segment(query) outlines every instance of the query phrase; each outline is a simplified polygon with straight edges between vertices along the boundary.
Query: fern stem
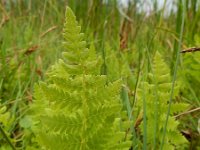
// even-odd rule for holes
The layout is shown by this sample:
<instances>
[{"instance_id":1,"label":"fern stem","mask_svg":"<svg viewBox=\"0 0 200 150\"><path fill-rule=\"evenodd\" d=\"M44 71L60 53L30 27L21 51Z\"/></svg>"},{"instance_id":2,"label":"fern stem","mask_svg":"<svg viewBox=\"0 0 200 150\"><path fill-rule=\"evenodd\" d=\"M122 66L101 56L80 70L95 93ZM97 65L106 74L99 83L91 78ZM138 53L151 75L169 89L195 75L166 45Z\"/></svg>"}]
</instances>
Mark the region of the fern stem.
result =
<instances>
[{"instance_id":1,"label":"fern stem","mask_svg":"<svg viewBox=\"0 0 200 150\"><path fill-rule=\"evenodd\" d=\"M183 38L183 33L185 21L184 16L185 18L185 4L184 0L182 0L182 4L183 10L182 15L181 26L180 35L180 39L178 44L178 48L176 56L176 61L174 69L172 84L172 88L171 90L169 104L167 114L164 128L164 132L161 145L160 150L162 150L164 144L166 132L168 121L170 113L171 106L172 102L173 95L174 93L174 89L176 78L178 67L180 56L180 52L178 51L180 51Z\"/></svg>"},{"instance_id":2,"label":"fern stem","mask_svg":"<svg viewBox=\"0 0 200 150\"><path fill-rule=\"evenodd\" d=\"M0 131L7 142L13 150L16 150L15 146L13 145L9 138L6 134L2 127L0 125Z\"/></svg>"},{"instance_id":3,"label":"fern stem","mask_svg":"<svg viewBox=\"0 0 200 150\"><path fill-rule=\"evenodd\" d=\"M83 106L82 104L83 110L83 122L81 138L81 145L80 150L85 150L86 148L86 141L85 137L87 136L85 136L87 128L87 121L88 111L88 107L86 95L86 91L84 91L83 98ZM85 74L87 73L85 73L82 75L83 77L82 85L84 90L88 90L86 88L85 78ZM84 68L84 67L82 64L83 68Z\"/></svg>"}]
</instances>

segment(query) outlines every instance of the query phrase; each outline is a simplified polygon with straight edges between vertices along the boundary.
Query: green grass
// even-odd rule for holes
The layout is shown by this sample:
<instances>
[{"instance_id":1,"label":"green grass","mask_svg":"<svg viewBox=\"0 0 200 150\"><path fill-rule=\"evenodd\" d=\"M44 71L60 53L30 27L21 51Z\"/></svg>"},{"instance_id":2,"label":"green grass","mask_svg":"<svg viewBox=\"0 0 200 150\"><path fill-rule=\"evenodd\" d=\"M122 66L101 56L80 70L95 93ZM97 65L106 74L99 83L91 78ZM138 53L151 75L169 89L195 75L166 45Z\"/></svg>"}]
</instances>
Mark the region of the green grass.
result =
<instances>
[{"instance_id":1,"label":"green grass","mask_svg":"<svg viewBox=\"0 0 200 150\"><path fill-rule=\"evenodd\" d=\"M136 7L133 5L126 14L130 17L131 21L127 21L127 30L123 29L128 38L126 40L128 47L123 50L119 48L120 42L120 31L124 19L116 6L116 1L109 1L108 5L103 5L100 0L70 0L66 1L48 0L32 0L28 1L24 0L6 1L6 4L0 3L0 98L2 105L5 105L14 119L10 125L3 129L10 139L6 140L0 136L0 145L6 145L7 141L11 141L15 147L23 149L29 144L34 143L24 135L30 130L20 126L19 122L23 120L33 100L33 87L35 83L45 78L45 73L51 64L58 60L63 49L62 42L62 31L66 5L69 5L75 13L80 23L88 41L92 39L97 51L100 55L106 53L106 44L110 45L112 53L117 56L119 64L128 64L129 68L127 72L132 72L127 74L121 73L121 78L123 78L125 89L122 94L122 98L125 103L129 117L135 124L138 116L138 108L135 107L137 90L142 80L147 80L148 73L151 72L151 64L156 51L160 52L168 65L171 69L171 73L174 84L181 82L184 86L176 100L181 101L186 101L191 105L191 109L200 107L200 91L196 83L200 83L200 79L188 78L188 74L181 74L181 69L189 66L184 64L184 59L185 55L179 53L180 50L188 47L199 46L200 42L196 41L195 37L200 38L200 21L199 23L200 9L197 0L184 0L175 2L179 11L166 17L164 15L165 6L161 11L156 12L157 6L156 0L154 4L154 9L148 17L143 13L137 12ZM189 146L192 150L198 147L200 143L196 140L200 137L197 131L197 121L200 116L199 112L193 112L178 118L181 122L180 131L189 131L191 139ZM147 137L145 133L143 137L137 133L133 127L130 127L133 134L133 149L149 149L146 143ZM143 99L144 107L144 122L146 121L145 110L146 104L144 95ZM155 128L155 135L154 146L157 141ZM188 63L195 64L196 62L192 60ZM198 57L197 52L192 57ZM151 110L156 112L156 106ZM144 130L149 127L144 124ZM172 88L171 97L173 97L173 86ZM195 73L190 76L199 76ZM166 128L168 120L166 117ZM169 96L169 103L172 101ZM113 72L118 71L113 68ZM106 73L105 69L102 74ZM170 110L170 104L169 108L168 115ZM162 144L165 138L164 136Z\"/></svg>"}]
</instances>

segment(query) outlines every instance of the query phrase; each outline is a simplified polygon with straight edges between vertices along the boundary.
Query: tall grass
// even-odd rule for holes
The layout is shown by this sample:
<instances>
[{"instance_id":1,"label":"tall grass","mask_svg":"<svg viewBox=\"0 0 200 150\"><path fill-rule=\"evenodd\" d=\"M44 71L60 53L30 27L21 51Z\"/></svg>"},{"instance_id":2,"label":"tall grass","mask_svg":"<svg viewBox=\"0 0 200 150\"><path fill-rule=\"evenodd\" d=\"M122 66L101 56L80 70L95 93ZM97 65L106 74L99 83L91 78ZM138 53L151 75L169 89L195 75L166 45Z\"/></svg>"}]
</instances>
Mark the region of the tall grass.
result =
<instances>
[{"instance_id":1,"label":"tall grass","mask_svg":"<svg viewBox=\"0 0 200 150\"><path fill-rule=\"evenodd\" d=\"M164 128L164 134L162 140L161 146L160 149L162 150L163 148L164 143L165 139L166 130L169 118L171 106L172 105L172 101L174 93L174 89L177 76L179 62L180 56L181 47L183 38L183 34L185 22L185 15L186 11L185 6L186 6L185 4L185 0L181 0L183 1L180 1L179 7L181 8L179 8L181 19L179 24L180 26L180 30L177 26L177 30L179 31L179 37L178 48L173 50L176 52L175 64L173 68L174 68L173 72L172 83L171 93L170 95L169 104L168 108L167 115Z\"/></svg>"}]
</instances>

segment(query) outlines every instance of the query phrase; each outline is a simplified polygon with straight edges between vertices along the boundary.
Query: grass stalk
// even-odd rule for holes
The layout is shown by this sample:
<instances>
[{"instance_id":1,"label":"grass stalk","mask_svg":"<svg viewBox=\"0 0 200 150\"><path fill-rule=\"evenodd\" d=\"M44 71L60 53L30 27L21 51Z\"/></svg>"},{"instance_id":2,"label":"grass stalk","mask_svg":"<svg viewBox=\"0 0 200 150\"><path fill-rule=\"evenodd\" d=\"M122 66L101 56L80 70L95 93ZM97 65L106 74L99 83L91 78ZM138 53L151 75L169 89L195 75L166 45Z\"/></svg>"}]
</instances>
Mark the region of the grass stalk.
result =
<instances>
[{"instance_id":1,"label":"grass stalk","mask_svg":"<svg viewBox=\"0 0 200 150\"><path fill-rule=\"evenodd\" d=\"M176 52L176 56L174 70L172 82L172 86L170 96L168 108L166 119L165 123L164 128L163 136L160 148L160 150L162 150L164 145L165 138L167 127L169 117L170 113L171 106L174 93L175 82L176 80L177 73L178 67L180 56L180 52L183 38L183 34L185 21L185 0L180 1L182 2L182 5L181 5L183 12L182 10L181 25L180 35L179 37L178 50Z\"/></svg>"},{"instance_id":2,"label":"grass stalk","mask_svg":"<svg viewBox=\"0 0 200 150\"><path fill-rule=\"evenodd\" d=\"M1 125L0 126L0 131L7 142L13 150L16 150L15 146L13 144L10 140L8 136L6 134Z\"/></svg>"},{"instance_id":3,"label":"grass stalk","mask_svg":"<svg viewBox=\"0 0 200 150\"><path fill-rule=\"evenodd\" d=\"M146 92L144 88L144 85L142 85L143 93L142 99L143 103L143 128L144 132L143 139L143 150L147 150L147 137L148 139L147 134L147 120L146 105L146 96L145 92Z\"/></svg>"}]
</instances>

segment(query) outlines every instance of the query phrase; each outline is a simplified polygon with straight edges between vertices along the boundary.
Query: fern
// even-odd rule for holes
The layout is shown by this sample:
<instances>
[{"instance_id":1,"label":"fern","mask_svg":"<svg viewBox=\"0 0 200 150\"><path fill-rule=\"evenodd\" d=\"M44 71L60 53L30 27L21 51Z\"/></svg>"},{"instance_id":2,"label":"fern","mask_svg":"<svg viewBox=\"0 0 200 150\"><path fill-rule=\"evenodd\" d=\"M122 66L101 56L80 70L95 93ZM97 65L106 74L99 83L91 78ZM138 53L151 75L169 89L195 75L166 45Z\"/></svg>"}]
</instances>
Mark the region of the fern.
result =
<instances>
[{"instance_id":1,"label":"fern","mask_svg":"<svg viewBox=\"0 0 200 150\"><path fill-rule=\"evenodd\" d=\"M80 33L81 28L78 24L74 15L71 9L67 7L66 14L66 20L63 33L64 39L64 46L66 50L63 54L63 59L60 59L58 63L55 64L49 72L46 81L42 82L35 86L35 100L33 106L31 108L35 125L33 128L38 142L41 147L45 149L72 150L84 150L89 149L93 150L120 149L128 149L130 146L130 141L124 142L125 132L121 131L120 125L121 119L119 118L121 109L120 96L119 97L121 81L119 80L109 84L105 75L99 75L101 62L100 58L96 56L94 47L86 48L86 43L83 39L84 35Z\"/></svg>"},{"instance_id":2,"label":"fern","mask_svg":"<svg viewBox=\"0 0 200 150\"><path fill-rule=\"evenodd\" d=\"M199 79L200 74L199 70L200 66L200 53L198 52L194 52L196 53L187 53L183 54L182 64L182 68L180 71L180 79L182 79L182 91L185 97L186 97L189 99L195 99L198 106L200 106L200 87L199 89L200 81L200 77ZM200 37L197 35L195 35L195 45L200 45Z\"/></svg>"},{"instance_id":3,"label":"fern","mask_svg":"<svg viewBox=\"0 0 200 150\"><path fill-rule=\"evenodd\" d=\"M179 73L179 78L182 84L181 89L184 97L186 97L191 100L196 100L195 104L200 105L200 98L199 100L200 95L200 91L199 87L200 83L200 74L199 70L200 66L200 53L196 52L197 53L187 53L183 55L183 63L182 68Z\"/></svg>"},{"instance_id":4,"label":"fern","mask_svg":"<svg viewBox=\"0 0 200 150\"><path fill-rule=\"evenodd\" d=\"M9 149L13 148L14 150L14 145L13 145L11 140L14 140L10 138L12 125L14 121L14 117L12 117L10 112L7 109L7 107L2 105L1 102L1 98L0 101L0 148L3 149Z\"/></svg>"},{"instance_id":5,"label":"fern","mask_svg":"<svg viewBox=\"0 0 200 150\"><path fill-rule=\"evenodd\" d=\"M143 111L143 104L142 97L145 97L146 103L147 133L146 132L147 140L147 145L150 149L154 148L158 149L161 143L162 138L164 133L164 129L166 118L168 106L168 101L170 96L171 86L170 70L169 69L162 59L160 54L157 51L153 62L153 74L149 74L150 80L149 82L142 82L141 88L138 91L138 101L137 105L141 110L142 113ZM187 142L185 138L178 132L177 128L179 124L179 123L173 116L174 113L176 113L180 112L184 110L188 107L188 105L184 103L179 103L174 100L173 101L173 102L170 113L165 139L164 148L162 149L180 149L181 145ZM142 121L141 126L141 130L143 135L145 134L143 128L143 122ZM177 94L178 87L176 85L176 91L175 93Z\"/></svg>"}]
</instances>

